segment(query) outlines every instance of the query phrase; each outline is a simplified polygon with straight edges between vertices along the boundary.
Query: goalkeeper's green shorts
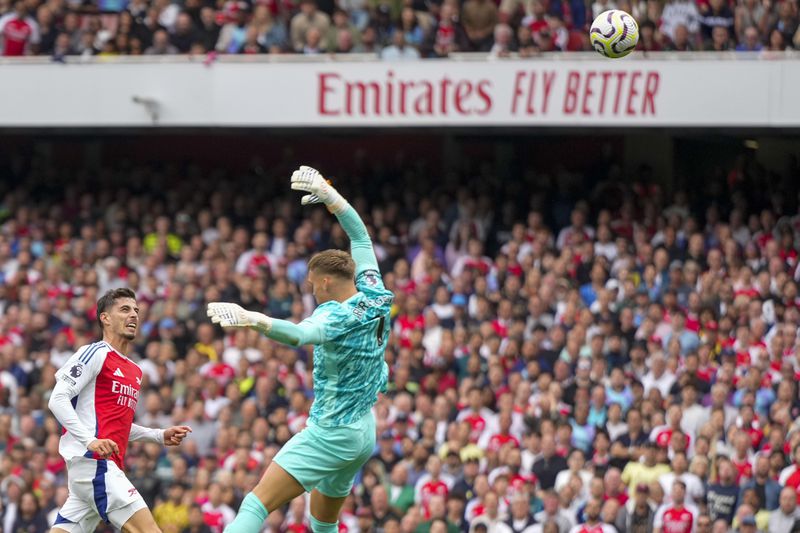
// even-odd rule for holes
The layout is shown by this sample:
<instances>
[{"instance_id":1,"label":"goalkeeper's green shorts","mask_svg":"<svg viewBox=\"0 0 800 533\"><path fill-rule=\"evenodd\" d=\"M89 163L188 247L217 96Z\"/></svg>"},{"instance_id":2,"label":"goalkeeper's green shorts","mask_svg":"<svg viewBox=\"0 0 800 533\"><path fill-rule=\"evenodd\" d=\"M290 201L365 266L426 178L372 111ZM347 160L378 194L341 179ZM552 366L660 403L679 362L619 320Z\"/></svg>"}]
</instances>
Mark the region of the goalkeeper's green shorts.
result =
<instances>
[{"instance_id":1,"label":"goalkeeper's green shorts","mask_svg":"<svg viewBox=\"0 0 800 533\"><path fill-rule=\"evenodd\" d=\"M344 497L350 494L356 476L362 467L373 454L376 443L376 428L374 416L371 411L359 420L347 426L330 428L309 425L289 440L273 459L278 464L300 483L308 493L315 488L324 495L335 498Z\"/></svg>"}]
</instances>

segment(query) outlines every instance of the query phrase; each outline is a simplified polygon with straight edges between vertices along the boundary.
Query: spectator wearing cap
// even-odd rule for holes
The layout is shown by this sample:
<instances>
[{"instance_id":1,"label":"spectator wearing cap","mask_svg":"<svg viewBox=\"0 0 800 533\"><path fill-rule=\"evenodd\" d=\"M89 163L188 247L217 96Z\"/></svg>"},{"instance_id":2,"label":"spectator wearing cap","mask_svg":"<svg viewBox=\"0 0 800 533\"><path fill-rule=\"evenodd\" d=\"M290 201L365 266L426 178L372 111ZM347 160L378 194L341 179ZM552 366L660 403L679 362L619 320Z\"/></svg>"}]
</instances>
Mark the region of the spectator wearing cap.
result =
<instances>
[{"instance_id":1,"label":"spectator wearing cap","mask_svg":"<svg viewBox=\"0 0 800 533\"><path fill-rule=\"evenodd\" d=\"M756 517L747 509L740 518L738 515L734 522L734 533L755 533L759 532L757 525Z\"/></svg>"},{"instance_id":2,"label":"spectator wearing cap","mask_svg":"<svg viewBox=\"0 0 800 533\"><path fill-rule=\"evenodd\" d=\"M647 484L641 483L636 486L633 495L624 506L622 506L618 512L615 525L619 531L623 531L629 533L650 533L653 529L653 524L655 516L654 510L649 500L649 496L650 492Z\"/></svg>"},{"instance_id":3,"label":"spectator wearing cap","mask_svg":"<svg viewBox=\"0 0 800 533\"><path fill-rule=\"evenodd\" d=\"M302 52L307 44L308 29L315 28L320 36L325 35L329 30L331 23L330 17L325 13L318 10L316 0L303 0L300 4L300 11L291 19L290 26L290 38L293 49L297 52Z\"/></svg>"},{"instance_id":4,"label":"spectator wearing cap","mask_svg":"<svg viewBox=\"0 0 800 533\"><path fill-rule=\"evenodd\" d=\"M394 436L390 430L388 430L381 433L378 443L378 448L376 453L374 456L378 461L382 463L386 471L392 471L400 459L396 450L396 442Z\"/></svg>"},{"instance_id":5,"label":"spectator wearing cap","mask_svg":"<svg viewBox=\"0 0 800 533\"><path fill-rule=\"evenodd\" d=\"M480 459L479 455L462 452L461 457L463 465L462 475L455 481L451 494L457 494L466 501L471 500L475 495L475 483L480 471Z\"/></svg>"}]
</instances>

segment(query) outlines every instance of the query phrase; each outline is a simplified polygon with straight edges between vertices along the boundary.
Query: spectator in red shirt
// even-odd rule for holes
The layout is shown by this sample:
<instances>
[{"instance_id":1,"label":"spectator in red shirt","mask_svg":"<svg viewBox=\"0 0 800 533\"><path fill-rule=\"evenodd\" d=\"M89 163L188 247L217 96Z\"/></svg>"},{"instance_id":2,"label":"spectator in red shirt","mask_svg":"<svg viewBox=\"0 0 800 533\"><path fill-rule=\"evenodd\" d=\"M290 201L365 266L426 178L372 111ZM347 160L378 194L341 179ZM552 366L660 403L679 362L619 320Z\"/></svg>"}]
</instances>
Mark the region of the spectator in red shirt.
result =
<instances>
[{"instance_id":1,"label":"spectator in red shirt","mask_svg":"<svg viewBox=\"0 0 800 533\"><path fill-rule=\"evenodd\" d=\"M671 503L662 505L657 512L654 522L654 531L657 533L693 533L697 514L696 510L688 508L684 505L684 501L686 492L686 486L681 480L674 480L671 492Z\"/></svg>"},{"instance_id":2,"label":"spectator in red shirt","mask_svg":"<svg viewBox=\"0 0 800 533\"><path fill-rule=\"evenodd\" d=\"M588 502L584 511L585 518L585 522L574 527L570 531L570 533L613 533L617 530L612 526L602 522L601 517L602 501L593 497Z\"/></svg>"},{"instance_id":3,"label":"spectator in red shirt","mask_svg":"<svg viewBox=\"0 0 800 533\"><path fill-rule=\"evenodd\" d=\"M487 444L487 450L493 452L499 452L503 446L510 443L514 448L519 448L520 444L517 438L511 434L512 416L510 412L500 413L498 417L499 431L490 437Z\"/></svg>"},{"instance_id":4,"label":"spectator in red shirt","mask_svg":"<svg viewBox=\"0 0 800 533\"><path fill-rule=\"evenodd\" d=\"M0 18L0 38L2 38L3 56L22 56L30 54L35 51L34 47L40 42L40 36L39 27L37 23L33 18L29 16L24 0L17 0L14 4L14 11L5 15Z\"/></svg>"},{"instance_id":5,"label":"spectator in red shirt","mask_svg":"<svg viewBox=\"0 0 800 533\"><path fill-rule=\"evenodd\" d=\"M449 475L442 473L442 461L438 456L433 455L428 458L426 466L426 474L423 474L417 482L415 488L415 495L416 503L422 506L425 515L429 518L429 505L433 496L437 495L446 499L453 484L453 480Z\"/></svg>"}]
</instances>

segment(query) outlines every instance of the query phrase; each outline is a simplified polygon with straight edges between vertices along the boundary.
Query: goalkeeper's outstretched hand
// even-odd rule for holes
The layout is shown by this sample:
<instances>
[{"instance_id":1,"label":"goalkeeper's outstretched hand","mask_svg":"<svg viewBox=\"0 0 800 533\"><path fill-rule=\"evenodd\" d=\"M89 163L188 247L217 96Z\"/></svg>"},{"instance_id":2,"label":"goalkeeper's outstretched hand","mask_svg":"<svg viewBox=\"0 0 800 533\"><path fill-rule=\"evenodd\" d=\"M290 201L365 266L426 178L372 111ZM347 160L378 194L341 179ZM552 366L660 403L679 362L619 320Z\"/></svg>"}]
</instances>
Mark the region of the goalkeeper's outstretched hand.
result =
<instances>
[{"instance_id":1,"label":"goalkeeper's outstretched hand","mask_svg":"<svg viewBox=\"0 0 800 533\"><path fill-rule=\"evenodd\" d=\"M210 302L207 307L207 314L213 323L218 324L224 328L233 327L253 327L263 331L271 329L271 319L263 314L246 310L234 303L216 302Z\"/></svg>"},{"instance_id":2,"label":"goalkeeper's outstretched hand","mask_svg":"<svg viewBox=\"0 0 800 533\"><path fill-rule=\"evenodd\" d=\"M301 200L301 205L306 205L318 203L324 203L333 214L342 211L346 208L347 204L345 200L327 180L316 169L306 166L301 166L298 170L294 171L291 177L291 189L310 193L303 196Z\"/></svg>"}]
</instances>

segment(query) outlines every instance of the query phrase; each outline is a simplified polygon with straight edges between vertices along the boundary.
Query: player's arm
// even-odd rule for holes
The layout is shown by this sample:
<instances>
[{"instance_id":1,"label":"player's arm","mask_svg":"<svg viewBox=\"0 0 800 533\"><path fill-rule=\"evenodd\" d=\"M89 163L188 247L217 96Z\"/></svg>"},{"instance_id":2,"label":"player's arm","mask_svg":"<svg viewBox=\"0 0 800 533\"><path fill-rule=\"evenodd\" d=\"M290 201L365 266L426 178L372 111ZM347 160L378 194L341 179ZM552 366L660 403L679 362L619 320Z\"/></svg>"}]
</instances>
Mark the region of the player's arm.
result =
<instances>
[{"instance_id":1,"label":"player's arm","mask_svg":"<svg viewBox=\"0 0 800 533\"><path fill-rule=\"evenodd\" d=\"M50 410L64 429L84 447L104 458L119 452L117 444L109 439L97 439L93 432L81 421L72 403L72 399L78 396L89 383L94 380L99 373L103 363L105 354L101 354L104 348L93 345L88 345L74 354L56 374L56 384L50 397L48 405Z\"/></svg>"},{"instance_id":2,"label":"player's arm","mask_svg":"<svg viewBox=\"0 0 800 533\"><path fill-rule=\"evenodd\" d=\"M136 424L132 424L129 437L129 441L134 442L138 441L147 442L151 442L168 446L178 446L191 430L188 426L175 426L165 429L147 428Z\"/></svg>"},{"instance_id":3,"label":"player's arm","mask_svg":"<svg viewBox=\"0 0 800 533\"><path fill-rule=\"evenodd\" d=\"M356 279L360 273L369 270L378 271L378 264L367 229L357 212L317 170L307 166L302 166L291 176L291 185L292 189L309 193L300 200L303 205L318 203L324 203L330 212L335 215L351 241L351 254L356 266Z\"/></svg>"},{"instance_id":4,"label":"player's arm","mask_svg":"<svg viewBox=\"0 0 800 533\"><path fill-rule=\"evenodd\" d=\"M225 328L232 327L248 327L256 330L269 338L278 342L292 346L298 346L310 344L322 344L325 340L324 313L318 313L297 324L285 320L273 318L258 312L248 311L235 303L213 302L207 305L207 315L211 318L212 322Z\"/></svg>"}]
</instances>

